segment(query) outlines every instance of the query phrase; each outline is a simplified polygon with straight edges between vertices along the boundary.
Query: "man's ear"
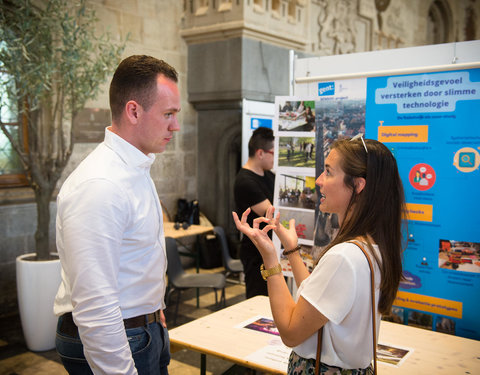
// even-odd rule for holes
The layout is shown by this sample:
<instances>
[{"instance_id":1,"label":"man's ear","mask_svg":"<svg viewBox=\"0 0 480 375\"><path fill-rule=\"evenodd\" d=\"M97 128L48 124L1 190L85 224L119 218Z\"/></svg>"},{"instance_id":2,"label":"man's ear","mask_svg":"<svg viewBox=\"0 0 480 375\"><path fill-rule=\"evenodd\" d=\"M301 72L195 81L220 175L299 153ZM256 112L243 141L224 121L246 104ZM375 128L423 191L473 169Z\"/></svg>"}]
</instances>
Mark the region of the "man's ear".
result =
<instances>
[{"instance_id":1,"label":"man's ear","mask_svg":"<svg viewBox=\"0 0 480 375\"><path fill-rule=\"evenodd\" d=\"M365 178L361 177L357 177L354 179L355 189L356 194L360 194L363 190L365 188L366 182Z\"/></svg>"},{"instance_id":2,"label":"man's ear","mask_svg":"<svg viewBox=\"0 0 480 375\"><path fill-rule=\"evenodd\" d=\"M140 113L142 109L140 105L136 102L132 100L129 100L125 105L125 110L126 116L131 123L133 124L137 124L138 120L139 113Z\"/></svg>"}]
</instances>

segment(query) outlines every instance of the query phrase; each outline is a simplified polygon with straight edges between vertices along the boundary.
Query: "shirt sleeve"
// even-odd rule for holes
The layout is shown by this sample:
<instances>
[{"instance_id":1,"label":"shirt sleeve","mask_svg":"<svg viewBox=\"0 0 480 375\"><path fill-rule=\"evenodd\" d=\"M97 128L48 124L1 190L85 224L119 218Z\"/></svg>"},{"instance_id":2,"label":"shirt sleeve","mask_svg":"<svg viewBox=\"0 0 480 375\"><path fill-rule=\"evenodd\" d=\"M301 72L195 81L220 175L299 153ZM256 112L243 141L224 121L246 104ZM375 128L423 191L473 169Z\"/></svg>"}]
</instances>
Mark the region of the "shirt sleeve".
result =
<instances>
[{"instance_id":1,"label":"shirt sleeve","mask_svg":"<svg viewBox=\"0 0 480 375\"><path fill-rule=\"evenodd\" d=\"M236 179L234 189L234 193L238 211L239 214L242 214L247 208L264 201L264 200L268 198L260 186L260 184L251 177L245 174L244 173L241 177Z\"/></svg>"},{"instance_id":2,"label":"shirt sleeve","mask_svg":"<svg viewBox=\"0 0 480 375\"><path fill-rule=\"evenodd\" d=\"M321 259L310 276L304 280L301 290L299 290L301 296L306 300L334 324L339 324L353 307L353 303L356 293L356 275L354 267L344 252L338 251L339 247L346 245L343 244L332 247Z\"/></svg>"},{"instance_id":3,"label":"shirt sleeve","mask_svg":"<svg viewBox=\"0 0 480 375\"><path fill-rule=\"evenodd\" d=\"M126 335L119 303L118 280L121 241L129 218L129 209L126 194L111 182L101 179L86 181L72 193L61 199L58 206L61 232L65 251L65 266L71 288L74 321L78 327L86 358L94 374L137 374Z\"/></svg>"}]
</instances>

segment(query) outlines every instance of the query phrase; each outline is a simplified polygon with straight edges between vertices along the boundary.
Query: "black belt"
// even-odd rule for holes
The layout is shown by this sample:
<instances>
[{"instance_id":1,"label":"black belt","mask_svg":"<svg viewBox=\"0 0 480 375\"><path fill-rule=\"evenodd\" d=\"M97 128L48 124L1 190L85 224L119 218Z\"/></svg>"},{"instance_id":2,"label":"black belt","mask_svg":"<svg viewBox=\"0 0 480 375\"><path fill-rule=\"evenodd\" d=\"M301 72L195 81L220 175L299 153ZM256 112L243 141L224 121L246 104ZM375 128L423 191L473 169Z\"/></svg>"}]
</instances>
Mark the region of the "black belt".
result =
<instances>
[{"instance_id":1,"label":"black belt","mask_svg":"<svg viewBox=\"0 0 480 375\"><path fill-rule=\"evenodd\" d=\"M155 322L160 323L160 315L161 310L154 311L155 312L126 319L123 320L125 328L126 329L141 327ZM61 325L59 329L61 333L64 333L70 336L74 337L78 337L78 328L73 321L73 317L71 312L62 315L62 321Z\"/></svg>"}]
</instances>

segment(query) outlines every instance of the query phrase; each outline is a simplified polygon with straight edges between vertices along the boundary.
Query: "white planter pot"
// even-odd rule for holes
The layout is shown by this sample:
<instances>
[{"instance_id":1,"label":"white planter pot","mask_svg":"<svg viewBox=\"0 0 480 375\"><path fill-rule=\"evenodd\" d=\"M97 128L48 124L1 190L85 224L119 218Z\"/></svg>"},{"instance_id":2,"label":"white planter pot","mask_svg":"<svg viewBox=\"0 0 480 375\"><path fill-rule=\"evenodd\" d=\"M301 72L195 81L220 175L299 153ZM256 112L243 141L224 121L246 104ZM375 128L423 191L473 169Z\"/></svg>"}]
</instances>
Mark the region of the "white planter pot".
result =
<instances>
[{"instance_id":1,"label":"white planter pot","mask_svg":"<svg viewBox=\"0 0 480 375\"><path fill-rule=\"evenodd\" d=\"M61 267L59 259L44 261L27 260L36 254L31 253L16 257L16 264L17 294L21 320L23 331L27 346L32 351L45 351L55 348L55 341L57 318L53 312L53 304L61 279Z\"/></svg>"}]
</instances>

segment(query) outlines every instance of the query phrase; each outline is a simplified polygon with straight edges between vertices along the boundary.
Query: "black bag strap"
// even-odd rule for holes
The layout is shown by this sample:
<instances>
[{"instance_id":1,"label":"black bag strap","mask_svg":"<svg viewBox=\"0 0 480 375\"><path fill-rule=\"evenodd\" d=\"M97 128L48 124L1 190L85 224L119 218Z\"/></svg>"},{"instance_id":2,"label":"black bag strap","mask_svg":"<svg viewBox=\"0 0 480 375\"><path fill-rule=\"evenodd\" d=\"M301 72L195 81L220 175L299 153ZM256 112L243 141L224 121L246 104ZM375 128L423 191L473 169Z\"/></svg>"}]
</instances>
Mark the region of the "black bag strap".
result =
<instances>
[{"instance_id":1,"label":"black bag strap","mask_svg":"<svg viewBox=\"0 0 480 375\"><path fill-rule=\"evenodd\" d=\"M370 270L371 286L371 297L372 329L373 358L374 362L374 374L377 375L377 358L376 349L377 345L376 338L376 330L375 297L375 291L374 272L373 265L369 256L367 252L364 248L360 241L347 241L356 245L361 249L365 256L368 262ZM321 350L322 344L322 340L323 326L318 332L317 348L315 368L315 374L320 375Z\"/></svg>"}]
</instances>

